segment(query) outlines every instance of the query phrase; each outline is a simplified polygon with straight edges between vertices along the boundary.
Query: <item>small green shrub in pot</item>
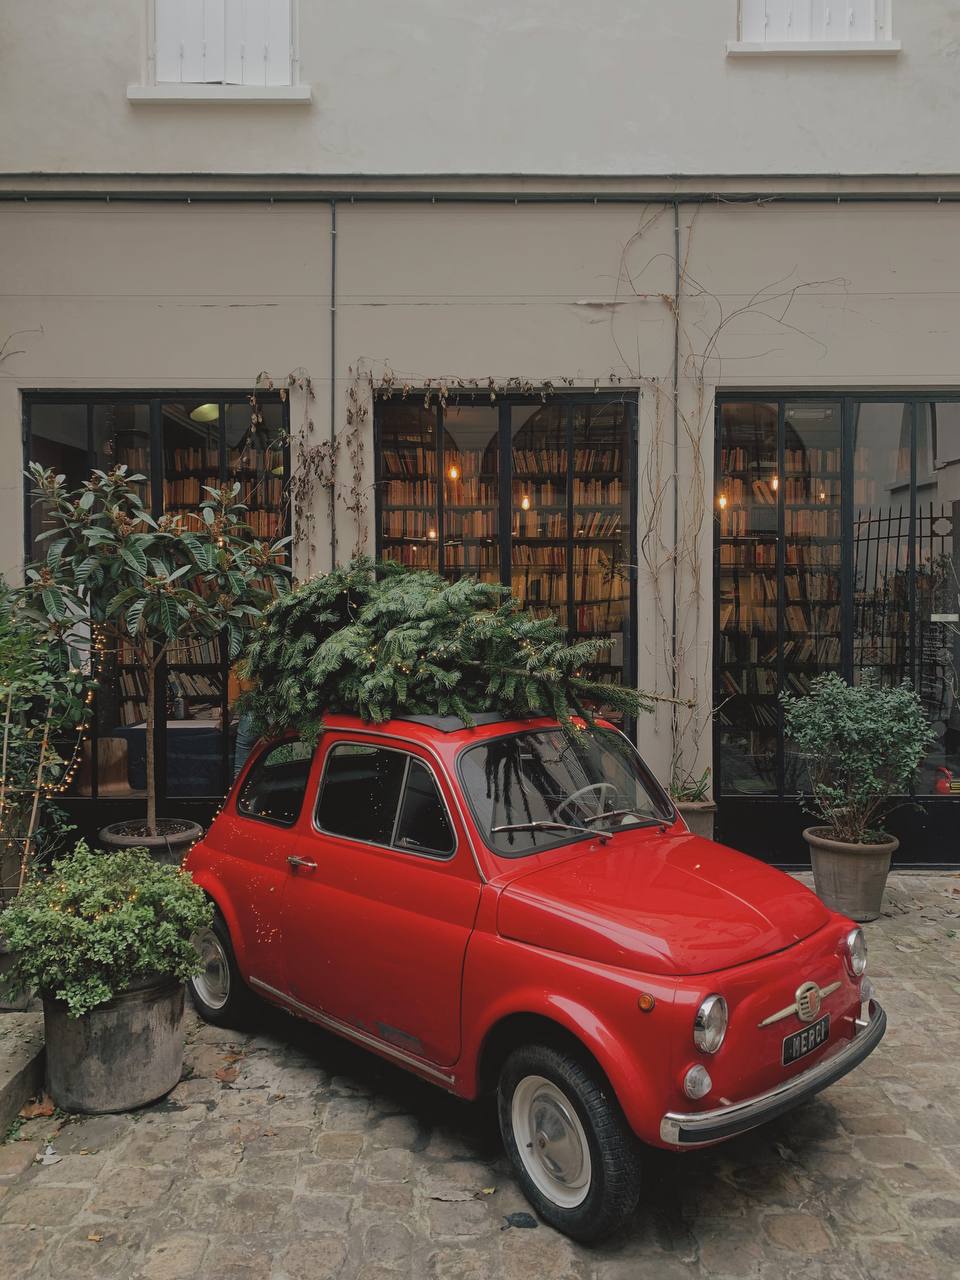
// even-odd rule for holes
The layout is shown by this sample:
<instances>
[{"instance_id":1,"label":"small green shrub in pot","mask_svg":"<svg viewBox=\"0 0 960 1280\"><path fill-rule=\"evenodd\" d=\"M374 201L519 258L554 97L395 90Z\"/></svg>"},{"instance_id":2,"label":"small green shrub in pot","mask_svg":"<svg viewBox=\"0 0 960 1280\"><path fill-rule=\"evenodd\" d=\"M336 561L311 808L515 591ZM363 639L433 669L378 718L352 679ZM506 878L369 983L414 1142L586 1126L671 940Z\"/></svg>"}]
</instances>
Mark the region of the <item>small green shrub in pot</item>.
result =
<instances>
[{"instance_id":1,"label":"small green shrub in pot","mask_svg":"<svg viewBox=\"0 0 960 1280\"><path fill-rule=\"evenodd\" d=\"M817 891L827 904L859 920L874 919L879 914L886 877L898 841L883 830L883 821L894 799L907 793L915 773L933 738L918 696L908 683L883 687L873 672L866 672L858 685L849 685L835 672L815 678L806 697L782 696L786 732L794 750L803 759L811 783L810 810L823 824L806 830L804 836L810 846Z\"/></svg>"},{"instance_id":2,"label":"small green shrub in pot","mask_svg":"<svg viewBox=\"0 0 960 1280\"><path fill-rule=\"evenodd\" d=\"M36 990L44 1002L48 1087L56 1102L70 1110L114 1111L145 1104L166 1092L180 1080L183 1050L183 983L201 967L191 936L211 922L212 908L202 891L177 867L157 863L144 848L95 854L81 841L70 855L54 862L49 872L30 881L4 915L4 928L15 956L8 983Z\"/></svg>"}]
</instances>

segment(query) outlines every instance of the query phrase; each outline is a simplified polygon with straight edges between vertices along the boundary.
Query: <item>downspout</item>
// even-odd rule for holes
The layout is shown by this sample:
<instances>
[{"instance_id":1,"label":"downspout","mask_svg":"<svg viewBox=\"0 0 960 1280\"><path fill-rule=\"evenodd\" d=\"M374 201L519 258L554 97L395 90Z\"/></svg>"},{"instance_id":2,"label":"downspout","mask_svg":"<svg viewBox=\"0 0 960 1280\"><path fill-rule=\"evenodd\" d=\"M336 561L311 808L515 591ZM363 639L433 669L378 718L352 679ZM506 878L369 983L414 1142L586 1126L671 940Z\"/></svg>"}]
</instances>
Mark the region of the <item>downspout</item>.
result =
<instances>
[{"instance_id":1,"label":"downspout","mask_svg":"<svg viewBox=\"0 0 960 1280\"><path fill-rule=\"evenodd\" d=\"M673 377L672 384L673 404L673 516L671 654L671 695L674 700L671 706L672 734L672 767L676 758L679 718L678 714L679 676L677 665L678 652L679 556L679 469L680 311L681 271L680 201L673 200L674 221L675 285Z\"/></svg>"},{"instance_id":2,"label":"downspout","mask_svg":"<svg viewBox=\"0 0 960 1280\"><path fill-rule=\"evenodd\" d=\"M337 245L337 229L336 224L337 200L330 199L330 234L331 238L330 281L330 376L329 435L331 476L330 499L330 529L331 571L337 566L336 493L336 357Z\"/></svg>"}]
</instances>

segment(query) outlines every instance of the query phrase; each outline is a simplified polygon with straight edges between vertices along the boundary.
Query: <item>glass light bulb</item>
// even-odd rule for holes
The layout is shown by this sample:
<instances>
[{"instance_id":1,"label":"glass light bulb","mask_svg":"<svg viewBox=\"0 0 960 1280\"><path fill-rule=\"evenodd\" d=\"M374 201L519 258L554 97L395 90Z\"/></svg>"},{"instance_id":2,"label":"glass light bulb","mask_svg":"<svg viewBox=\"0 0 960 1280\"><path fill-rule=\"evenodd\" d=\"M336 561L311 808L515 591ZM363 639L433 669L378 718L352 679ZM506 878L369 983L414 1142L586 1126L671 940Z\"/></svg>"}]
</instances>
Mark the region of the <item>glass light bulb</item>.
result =
<instances>
[{"instance_id":1,"label":"glass light bulb","mask_svg":"<svg viewBox=\"0 0 960 1280\"><path fill-rule=\"evenodd\" d=\"M522 510L526 511L530 510L531 506L531 502L529 496L525 495L521 498L520 505Z\"/></svg>"},{"instance_id":2,"label":"glass light bulb","mask_svg":"<svg viewBox=\"0 0 960 1280\"><path fill-rule=\"evenodd\" d=\"M456 464L451 464L448 470L448 476L450 480L455 481L460 477L460 471Z\"/></svg>"},{"instance_id":3,"label":"glass light bulb","mask_svg":"<svg viewBox=\"0 0 960 1280\"><path fill-rule=\"evenodd\" d=\"M718 504L720 509L723 510L727 507L727 500L726 496L721 494L718 499Z\"/></svg>"}]
</instances>

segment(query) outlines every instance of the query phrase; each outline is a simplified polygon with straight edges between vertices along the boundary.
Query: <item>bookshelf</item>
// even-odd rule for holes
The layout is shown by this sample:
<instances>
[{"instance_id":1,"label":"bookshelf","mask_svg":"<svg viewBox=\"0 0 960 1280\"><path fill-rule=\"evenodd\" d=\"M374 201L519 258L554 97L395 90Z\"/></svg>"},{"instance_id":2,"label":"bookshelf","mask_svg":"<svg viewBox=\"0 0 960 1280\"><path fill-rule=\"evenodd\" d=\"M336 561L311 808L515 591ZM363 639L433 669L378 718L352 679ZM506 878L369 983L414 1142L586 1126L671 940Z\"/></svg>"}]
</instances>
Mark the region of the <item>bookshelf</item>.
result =
<instances>
[{"instance_id":1,"label":"bookshelf","mask_svg":"<svg viewBox=\"0 0 960 1280\"><path fill-rule=\"evenodd\" d=\"M783 753L780 693L805 694L814 675L841 669L842 465L842 416L840 403L779 404L732 401L721 406L716 505L718 530L716 694L722 789L735 794L777 794L796 785L797 762Z\"/></svg>"},{"instance_id":2,"label":"bookshelf","mask_svg":"<svg viewBox=\"0 0 960 1280\"><path fill-rule=\"evenodd\" d=\"M557 397L547 403L518 400L494 405L450 404L443 410L425 410L421 404L382 402L377 409L377 521L379 554L410 566L429 568L454 578L467 574L505 583L535 614L557 614L571 638L606 636L611 643L606 657L593 674L604 680L632 679L631 640L634 612L633 538L632 407L623 401L582 403Z\"/></svg>"}]
</instances>

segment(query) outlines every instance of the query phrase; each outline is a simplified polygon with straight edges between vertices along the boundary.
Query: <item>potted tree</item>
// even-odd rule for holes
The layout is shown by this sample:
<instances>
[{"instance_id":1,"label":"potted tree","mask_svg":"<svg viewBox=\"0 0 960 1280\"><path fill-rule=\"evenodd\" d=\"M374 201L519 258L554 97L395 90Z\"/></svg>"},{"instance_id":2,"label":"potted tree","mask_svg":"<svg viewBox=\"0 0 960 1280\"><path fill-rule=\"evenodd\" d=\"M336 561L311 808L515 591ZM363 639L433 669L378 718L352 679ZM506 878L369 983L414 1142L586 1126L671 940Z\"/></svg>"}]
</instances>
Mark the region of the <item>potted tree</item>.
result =
<instances>
[{"instance_id":1,"label":"potted tree","mask_svg":"<svg viewBox=\"0 0 960 1280\"><path fill-rule=\"evenodd\" d=\"M692 774L676 777L671 788L671 796L678 810L692 833L713 840L715 816L717 808L716 804L710 797L710 785L711 771L708 766L699 777Z\"/></svg>"},{"instance_id":2,"label":"potted tree","mask_svg":"<svg viewBox=\"0 0 960 1280\"><path fill-rule=\"evenodd\" d=\"M212 922L212 906L190 876L173 866L158 864L144 848L95 854L81 841L69 856L54 861L51 871L30 880L3 916L14 959L6 985L36 991L43 999L48 1092L59 1105L69 1110L109 1113L143 1105L167 1093L180 1080L183 1052L184 982L201 968L192 935Z\"/></svg>"},{"instance_id":3,"label":"potted tree","mask_svg":"<svg viewBox=\"0 0 960 1280\"><path fill-rule=\"evenodd\" d=\"M908 683L883 688L874 674L867 672L858 685L848 685L836 672L817 677L805 697L782 696L787 736L807 767L812 788L811 809L822 824L805 829L818 896L829 906L861 922L878 918L891 859L900 842L883 829L883 821L893 798L905 794L932 737L919 698Z\"/></svg>"},{"instance_id":4,"label":"potted tree","mask_svg":"<svg viewBox=\"0 0 960 1280\"><path fill-rule=\"evenodd\" d=\"M154 746L158 675L168 650L189 640L225 637L230 660L234 660L286 571L280 557L288 538L269 545L254 539L244 521L246 509L238 500L239 483L209 489L196 511L162 516L157 523L145 509L136 485L145 479L119 466L108 472L98 470L77 490L66 489L64 477L34 464L30 469L35 497L43 502L50 527L40 536L48 542L45 560L28 567L22 592L26 614L43 623L56 641L89 628L107 649L132 658L145 674L146 812L143 819L112 824L101 830L101 841L112 847L153 846L176 860L201 834L196 823L157 815L157 771Z\"/></svg>"}]
</instances>

